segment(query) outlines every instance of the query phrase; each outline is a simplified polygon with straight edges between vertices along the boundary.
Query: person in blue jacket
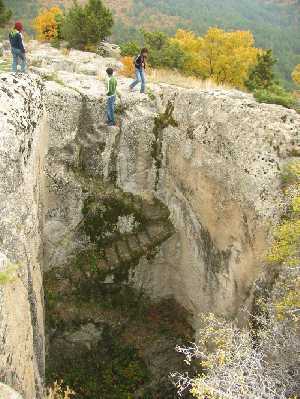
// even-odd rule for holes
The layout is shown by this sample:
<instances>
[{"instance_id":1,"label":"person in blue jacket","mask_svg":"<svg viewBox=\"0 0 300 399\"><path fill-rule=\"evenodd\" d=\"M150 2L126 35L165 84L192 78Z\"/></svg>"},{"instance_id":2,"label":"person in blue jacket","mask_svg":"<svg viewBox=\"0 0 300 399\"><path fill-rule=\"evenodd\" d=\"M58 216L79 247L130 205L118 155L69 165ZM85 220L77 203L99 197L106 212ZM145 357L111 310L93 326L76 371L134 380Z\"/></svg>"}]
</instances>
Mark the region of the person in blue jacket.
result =
<instances>
[{"instance_id":1,"label":"person in blue jacket","mask_svg":"<svg viewBox=\"0 0 300 399\"><path fill-rule=\"evenodd\" d=\"M143 48L138 56L135 58L134 63L135 67L136 79L131 83L130 88L131 92L137 84L141 83L141 93L145 93L146 84L145 77L146 62L148 55L148 50L147 48Z\"/></svg>"},{"instance_id":2,"label":"person in blue jacket","mask_svg":"<svg viewBox=\"0 0 300 399\"><path fill-rule=\"evenodd\" d=\"M23 26L21 22L17 21L15 24L14 28L9 34L9 39L11 47L12 55L13 59L12 66L12 72L17 72L19 64L21 67L21 72L26 72L26 58L25 53L26 53L23 41L23 36L22 34L23 30Z\"/></svg>"}]
</instances>

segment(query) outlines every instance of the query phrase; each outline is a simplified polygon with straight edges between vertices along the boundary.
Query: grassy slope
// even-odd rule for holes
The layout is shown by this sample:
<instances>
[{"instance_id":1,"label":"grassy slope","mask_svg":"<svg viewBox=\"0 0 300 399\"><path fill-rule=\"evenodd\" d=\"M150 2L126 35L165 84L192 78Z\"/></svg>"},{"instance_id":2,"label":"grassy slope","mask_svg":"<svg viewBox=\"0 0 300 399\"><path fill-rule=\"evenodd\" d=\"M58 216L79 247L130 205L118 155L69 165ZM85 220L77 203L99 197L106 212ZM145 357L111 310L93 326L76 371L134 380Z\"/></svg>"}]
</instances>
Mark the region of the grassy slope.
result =
<instances>
[{"instance_id":1,"label":"grassy slope","mask_svg":"<svg viewBox=\"0 0 300 399\"><path fill-rule=\"evenodd\" d=\"M233 29L251 30L255 35L257 45L266 48L273 48L275 54L279 60L278 70L282 79L289 80L293 67L300 62L300 0L294 0L134 0L105 0L115 13L117 22L114 31L114 40L118 42L138 37L138 29L142 27L149 29L158 29L173 33L178 28L184 28L193 30L202 35L209 26L218 26L228 30ZM69 5L72 0L26 0L4 0L15 12L17 17L25 17L28 23L29 19L36 14L37 10L43 6L51 4L60 4Z\"/></svg>"}]
</instances>

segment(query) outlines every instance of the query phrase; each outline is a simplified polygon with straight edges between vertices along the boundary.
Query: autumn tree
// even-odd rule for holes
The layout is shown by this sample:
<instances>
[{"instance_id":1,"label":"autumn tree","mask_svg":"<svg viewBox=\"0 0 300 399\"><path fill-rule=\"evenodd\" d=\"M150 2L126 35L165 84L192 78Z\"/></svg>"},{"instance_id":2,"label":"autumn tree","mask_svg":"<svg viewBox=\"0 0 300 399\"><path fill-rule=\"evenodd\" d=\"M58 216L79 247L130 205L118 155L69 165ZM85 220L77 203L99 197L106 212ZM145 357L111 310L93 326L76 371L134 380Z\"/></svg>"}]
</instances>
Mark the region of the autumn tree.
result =
<instances>
[{"instance_id":1,"label":"autumn tree","mask_svg":"<svg viewBox=\"0 0 300 399\"><path fill-rule=\"evenodd\" d=\"M294 81L296 84L300 84L300 64L296 66L292 74L292 77Z\"/></svg>"},{"instance_id":2,"label":"autumn tree","mask_svg":"<svg viewBox=\"0 0 300 399\"><path fill-rule=\"evenodd\" d=\"M0 28L4 26L10 19L12 15L12 14L11 10L7 9L3 2L3 0L0 0Z\"/></svg>"},{"instance_id":3,"label":"autumn tree","mask_svg":"<svg viewBox=\"0 0 300 399\"><path fill-rule=\"evenodd\" d=\"M44 10L33 20L32 25L35 31L38 40L51 41L55 40L60 39L60 29L63 12L59 7L56 6L49 9Z\"/></svg>"},{"instance_id":4,"label":"autumn tree","mask_svg":"<svg viewBox=\"0 0 300 399\"><path fill-rule=\"evenodd\" d=\"M113 19L111 11L103 5L102 0L89 0L88 3L83 6L79 5L77 1L74 1L73 5L69 10L64 19L62 30L64 39L67 40L70 46L79 49L96 49L99 42L107 37L111 34L111 29L113 25Z\"/></svg>"},{"instance_id":5,"label":"autumn tree","mask_svg":"<svg viewBox=\"0 0 300 399\"><path fill-rule=\"evenodd\" d=\"M194 75L203 77L200 64L200 57L199 55L202 48L202 40L196 36L193 32L182 30L178 30L174 38L170 39L172 43L177 45L184 50L185 58L186 58L182 69L183 72L189 75Z\"/></svg>"},{"instance_id":6,"label":"autumn tree","mask_svg":"<svg viewBox=\"0 0 300 399\"><path fill-rule=\"evenodd\" d=\"M195 74L204 79L211 79L220 84L229 84L233 86L243 88L245 81L248 77L250 69L255 65L259 51L254 45L254 39L252 33L247 31L242 31L226 32L218 28L210 28L206 34L202 37L197 37L193 33L180 30L177 32L173 40L184 48L188 56L184 69L185 72Z\"/></svg>"}]
</instances>

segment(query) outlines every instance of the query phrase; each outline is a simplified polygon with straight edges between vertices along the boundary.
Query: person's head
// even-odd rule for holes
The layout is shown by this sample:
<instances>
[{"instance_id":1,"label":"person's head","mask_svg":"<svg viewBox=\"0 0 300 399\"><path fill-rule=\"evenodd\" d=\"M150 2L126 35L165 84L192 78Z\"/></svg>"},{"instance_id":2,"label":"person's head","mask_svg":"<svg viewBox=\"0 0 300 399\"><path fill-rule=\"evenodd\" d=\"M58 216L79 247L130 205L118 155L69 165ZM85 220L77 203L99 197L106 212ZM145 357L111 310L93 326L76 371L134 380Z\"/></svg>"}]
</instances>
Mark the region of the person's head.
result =
<instances>
[{"instance_id":1,"label":"person's head","mask_svg":"<svg viewBox=\"0 0 300 399\"><path fill-rule=\"evenodd\" d=\"M15 29L19 31L20 32L22 32L24 30L23 25L20 21L17 21L15 24Z\"/></svg>"},{"instance_id":2,"label":"person's head","mask_svg":"<svg viewBox=\"0 0 300 399\"><path fill-rule=\"evenodd\" d=\"M141 53L142 56L147 57L149 52L147 48L142 48Z\"/></svg>"},{"instance_id":3,"label":"person's head","mask_svg":"<svg viewBox=\"0 0 300 399\"><path fill-rule=\"evenodd\" d=\"M112 68L107 68L106 71L107 75L110 77L113 75L114 71Z\"/></svg>"}]
</instances>

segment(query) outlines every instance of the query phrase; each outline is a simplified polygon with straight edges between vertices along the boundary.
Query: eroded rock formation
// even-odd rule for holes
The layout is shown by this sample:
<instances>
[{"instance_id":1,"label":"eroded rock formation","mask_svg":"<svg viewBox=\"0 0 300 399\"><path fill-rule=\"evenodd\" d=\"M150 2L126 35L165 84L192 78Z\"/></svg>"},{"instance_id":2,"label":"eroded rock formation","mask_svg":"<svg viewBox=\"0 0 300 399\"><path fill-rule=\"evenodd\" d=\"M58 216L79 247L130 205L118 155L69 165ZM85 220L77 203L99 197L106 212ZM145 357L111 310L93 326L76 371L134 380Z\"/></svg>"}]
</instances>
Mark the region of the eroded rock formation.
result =
<instances>
[{"instance_id":1,"label":"eroded rock formation","mask_svg":"<svg viewBox=\"0 0 300 399\"><path fill-rule=\"evenodd\" d=\"M118 106L119 128L105 127L105 90L103 82L95 77L99 70L113 61L73 52L70 58L51 48L44 63L38 49L32 52L33 68L43 79L43 84L35 77L21 78L5 75L1 81L1 145L1 176L6 176L1 183L2 202L1 213L9 216L1 219L1 251L14 263L21 264L15 280L1 287L1 336L7 340L1 352L0 365L5 381L23 393L26 398L39 397L38 389L43 372L42 290L40 268L44 266L49 339L55 353L66 351L66 361L73 361L74 347L87 356L104 338L117 334L119 339L130 341L128 326L123 320L129 310L118 306L127 300L127 294L141 292L156 303L172 297L192 315L192 324L197 328L197 315L206 310L234 317L249 299L253 283L258 275L270 228L281 215L280 169L285 162L299 154L300 116L282 107L257 104L251 96L235 91L210 90L196 91L163 85L152 86L150 94L127 93L128 80L121 78L119 86L124 98ZM152 372L155 368L153 352L141 344L139 350ZM172 349L154 332L153 339L160 343L154 353ZM24 320L16 338L14 329L19 320L16 316L22 306ZM173 346L181 334L176 330L170 341ZM102 308L104 303L114 303L114 311ZM13 347L16 339L21 347L17 357ZM140 299L133 299L131 313L138 305ZM142 308L145 313L153 318L153 310ZM53 364L58 358L49 356L49 364ZM135 318L131 325L141 326ZM166 363L168 359L161 359L161 368ZM39 248L43 239L43 257ZM69 65L69 72L63 71L65 65ZM18 296L18 307L14 299L14 295ZM124 325L122 333L116 328Z\"/></svg>"},{"instance_id":2,"label":"eroded rock formation","mask_svg":"<svg viewBox=\"0 0 300 399\"><path fill-rule=\"evenodd\" d=\"M0 379L20 392L27 398L41 397L44 371L44 319L42 273L42 221L40 215L42 204L41 196L43 183L43 163L47 130L44 120L44 113L42 100L43 86L40 80L33 77L24 77L8 75L0 75L0 194L1 198L0 237L1 264L0 277Z\"/></svg>"}]
</instances>

